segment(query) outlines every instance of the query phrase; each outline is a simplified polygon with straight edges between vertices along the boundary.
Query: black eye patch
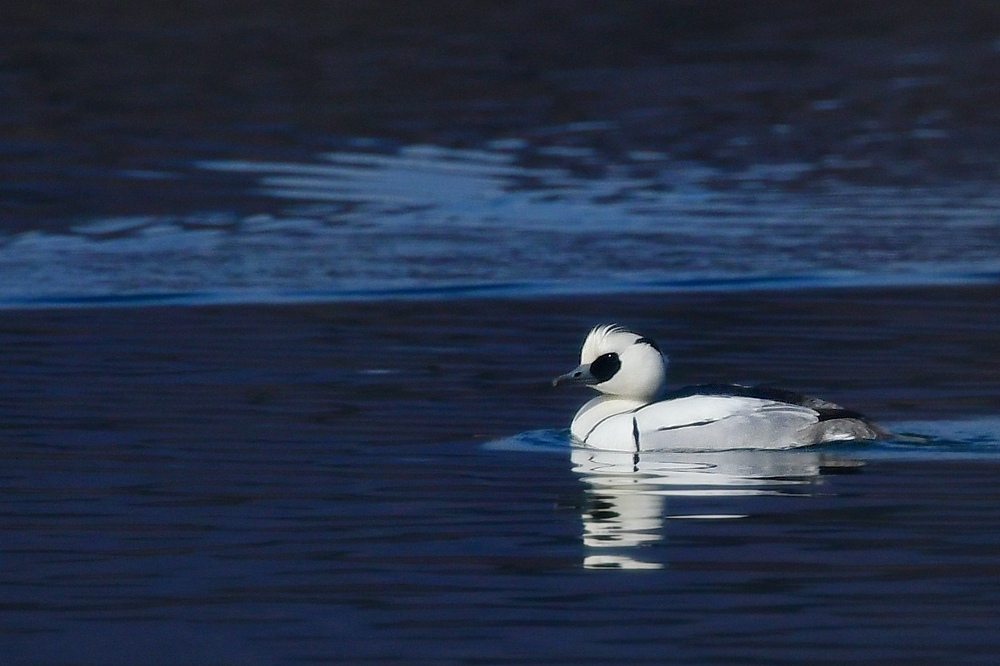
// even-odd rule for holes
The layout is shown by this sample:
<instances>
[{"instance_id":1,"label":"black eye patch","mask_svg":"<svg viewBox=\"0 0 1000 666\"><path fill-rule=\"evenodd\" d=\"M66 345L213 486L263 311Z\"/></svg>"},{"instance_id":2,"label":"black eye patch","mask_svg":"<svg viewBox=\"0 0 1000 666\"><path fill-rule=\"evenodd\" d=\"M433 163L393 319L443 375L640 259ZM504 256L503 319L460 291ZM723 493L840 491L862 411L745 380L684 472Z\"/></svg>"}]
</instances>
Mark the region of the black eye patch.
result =
<instances>
[{"instance_id":1,"label":"black eye patch","mask_svg":"<svg viewBox=\"0 0 1000 666\"><path fill-rule=\"evenodd\" d=\"M600 383L606 381L616 374L621 366L621 362L617 353L612 352L601 355L591 363L590 368L591 375Z\"/></svg>"}]
</instances>

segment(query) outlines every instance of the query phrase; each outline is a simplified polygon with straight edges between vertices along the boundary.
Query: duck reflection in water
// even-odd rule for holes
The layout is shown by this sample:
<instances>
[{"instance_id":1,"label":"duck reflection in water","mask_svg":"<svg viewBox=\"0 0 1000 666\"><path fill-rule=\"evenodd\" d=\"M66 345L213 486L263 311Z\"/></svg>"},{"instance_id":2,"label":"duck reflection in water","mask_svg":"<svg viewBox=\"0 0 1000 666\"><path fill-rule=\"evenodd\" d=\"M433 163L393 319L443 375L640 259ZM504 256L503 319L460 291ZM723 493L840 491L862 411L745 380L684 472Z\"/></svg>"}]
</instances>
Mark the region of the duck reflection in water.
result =
<instances>
[{"instance_id":1,"label":"duck reflection in water","mask_svg":"<svg viewBox=\"0 0 1000 666\"><path fill-rule=\"evenodd\" d=\"M737 450L698 453L658 452L633 453L596 450L575 446L571 452L573 470L586 485L587 502L582 511L584 556L584 568L652 569L665 567L661 550L653 547L664 538L664 521L677 519L734 520L747 517L736 498L756 495L809 494L824 472L857 470L861 463L817 452ZM684 501L685 511L680 514L670 514L670 498L702 498L706 511L691 511L692 501ZM718 498L731 498L724 505L734 511L720 512Z\"/></svg>"}]
</instances>

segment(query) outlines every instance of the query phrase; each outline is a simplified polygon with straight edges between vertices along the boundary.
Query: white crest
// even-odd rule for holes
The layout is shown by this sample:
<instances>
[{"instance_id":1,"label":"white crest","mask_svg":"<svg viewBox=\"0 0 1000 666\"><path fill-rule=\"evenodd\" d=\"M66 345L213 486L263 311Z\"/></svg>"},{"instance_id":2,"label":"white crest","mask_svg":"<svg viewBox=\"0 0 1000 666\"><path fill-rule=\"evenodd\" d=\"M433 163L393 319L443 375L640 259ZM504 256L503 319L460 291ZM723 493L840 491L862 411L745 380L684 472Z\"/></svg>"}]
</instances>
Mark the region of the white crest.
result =
<instances>
[{"instance_id":1,"label":"white crest","mask_svg":"<svg viewBox=\"0 0 1000 666\"><path fill-rule=\"evenodd\" d=\"M585 340L581 349L581 363L590 363L603 354L611 352L620 353L640 339L640 336L617 324L597 325L590 331Z\"/></svg>"}]
</instances>

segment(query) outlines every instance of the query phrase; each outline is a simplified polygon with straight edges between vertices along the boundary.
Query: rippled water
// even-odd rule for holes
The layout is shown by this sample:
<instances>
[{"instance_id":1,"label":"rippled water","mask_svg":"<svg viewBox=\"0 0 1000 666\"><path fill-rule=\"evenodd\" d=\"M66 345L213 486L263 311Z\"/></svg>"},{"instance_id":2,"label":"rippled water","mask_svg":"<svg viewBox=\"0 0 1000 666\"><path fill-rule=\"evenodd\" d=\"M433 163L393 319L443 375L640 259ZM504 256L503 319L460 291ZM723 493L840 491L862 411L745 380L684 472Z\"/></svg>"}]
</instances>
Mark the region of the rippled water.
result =
<instances>
[{"instance_id":1,"label":"rippled water","mask_svg":"<svg viewBox=\"0 0 1000 666\"><path fill-rule=\"evenodd\" d=\"M773 173L747 174L740 192L716 192L706 185L715 173L650 152L632 155L628 161L606 165L600 178L578 172L602 158L591 149L547 153L526 142L509 139L482 150L454 150L431 146L403 146L386 153L358 150L322 155L313 163L208 161L184 178L209 178L205 171L240 175L245 192L286 202L278 214L189 211L169 216L152 215L84 221L58 232L26 231L0 241L0 304L24 306L82 302L260 302L400 297L439 297L459 294L510 295L743 288L995 282L1000 274L1000 235L992 212L999 195L989 190L967 193L837 185L822 193L789 193L766 188L777 177ZM551 166L525 166L528 153Z\"/></svg>"}]
</instances>

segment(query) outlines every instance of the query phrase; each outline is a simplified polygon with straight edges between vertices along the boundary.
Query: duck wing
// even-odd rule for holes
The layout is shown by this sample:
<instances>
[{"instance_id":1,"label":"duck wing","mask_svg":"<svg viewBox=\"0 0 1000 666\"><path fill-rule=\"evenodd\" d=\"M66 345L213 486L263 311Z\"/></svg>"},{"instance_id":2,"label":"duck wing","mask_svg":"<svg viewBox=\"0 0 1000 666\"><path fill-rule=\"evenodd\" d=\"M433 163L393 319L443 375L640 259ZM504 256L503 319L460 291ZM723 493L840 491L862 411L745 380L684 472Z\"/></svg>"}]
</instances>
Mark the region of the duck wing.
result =
<instances>
[{"instance_id":1,"label":"duck wing","mask_svg":"<svg viewBox=\"0 0 1000 666\"><path fill-rule=\"evenodd\" d=\"M641 410L651 412L641 421L653 427L657 419L663 419L665 409L655 410L658 405L682 406L688 403L695 403L707 410L714 410L719 405L725 405L724 409L714 412L717 418L687 419L687 423L677 423L676 428L650 427L651 435L659 431L682 430L689 427L683 439L688 439L697 435L699 439L711 432L714 438L722 437L738 445L753 439L759 441L768 440L771 446L799 446L831 441L854 440L871 440L891 437L890 433L860 413L832 402L789 390L765 386L714 383L685 387L665 395L660 402L650 404ZM651 446L655 444L655 439L664 439L655 437L648 438ZM704 433L697 433L697 428L705 426ZM684 412L669 410L680 417Z\"/></svg>"},{"instance_id":2,"label":"duck wing","mask_svg":"<svg viewBox=\"0 0 1000 666\"><path fill-rule=\"evenodd\" d=\"M735 384L711 383L685 387L665 395L661 400L670 400L698 395L752 398L803 407L814 411L819 421L823 421L841 418L867 419L860 413L843 407L838 404L794 391L761 385L751 386Z\"/></svg>"}]
</instances>

